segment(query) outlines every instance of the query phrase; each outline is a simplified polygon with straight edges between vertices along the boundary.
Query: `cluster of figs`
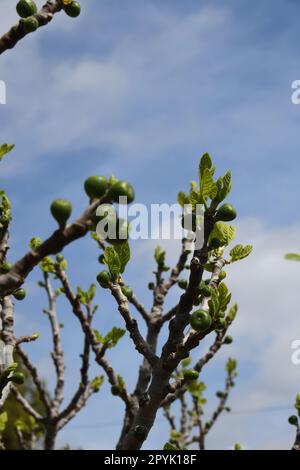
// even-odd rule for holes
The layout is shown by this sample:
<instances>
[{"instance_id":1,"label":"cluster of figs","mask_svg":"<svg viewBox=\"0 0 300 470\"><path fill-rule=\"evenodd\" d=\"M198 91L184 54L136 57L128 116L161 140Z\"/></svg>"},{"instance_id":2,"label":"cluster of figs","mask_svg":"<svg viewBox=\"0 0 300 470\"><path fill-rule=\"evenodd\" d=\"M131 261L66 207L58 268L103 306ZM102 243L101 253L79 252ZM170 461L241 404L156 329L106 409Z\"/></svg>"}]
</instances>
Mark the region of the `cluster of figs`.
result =
<instances>
[{"instance_id":1,"label":"cluster of figs","mask_svg":"<svg viewBox=\"0 0 300 470\"><path fill-rule=\"evenodd\" d=\"M40 25L38 19L35 15L37 14L38 10L35 1L31 0L19 0L16 6L16 10L21 19L20 18L20 23L26 33L30 33L36 31ZM63 0L63 8L66 14L71 17L76 17L80 15L81 9L80 3L76 1L68 0Z\"/></svg>"}]
</instances>

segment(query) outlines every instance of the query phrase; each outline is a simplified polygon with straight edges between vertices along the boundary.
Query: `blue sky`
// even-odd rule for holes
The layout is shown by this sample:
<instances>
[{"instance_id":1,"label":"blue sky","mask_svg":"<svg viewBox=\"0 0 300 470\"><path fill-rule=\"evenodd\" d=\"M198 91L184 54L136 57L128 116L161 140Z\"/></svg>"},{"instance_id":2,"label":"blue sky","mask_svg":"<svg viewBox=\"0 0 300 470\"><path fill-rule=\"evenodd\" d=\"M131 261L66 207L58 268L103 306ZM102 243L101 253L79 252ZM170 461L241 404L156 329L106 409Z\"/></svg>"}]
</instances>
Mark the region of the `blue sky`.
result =
<instances>
[{"instance_id":1,"label":"blue sky","mask_svg":"<svg viewBox=\"0 0 300 470\"><path fill-rule=\"evenodd\" d=\"M296 251L299 246L299 172L298 143L300 107L291 103L291 82L299 78L299 3L291 0L232 1L158 0L120 2L116 1L82 0L82 15L75 21L61 14L48 27L25 39L13 50L1 56L0 79L7 83L7 106L0 106L1 141L17 143L14 151L1 166L2 186L7 190L14 207L11 258L14 262L22 255L32 235L45 237L56 227L47 210L54 197L65 197L72 200L75 215L87 205L82 185L86 176L99 173L127 179L135 186L138 202L149 204L175 201L178 190L185 189L196 174L198 157L207 150L212 154L220 174L231 168L234 180L231 202L236 206L240 217L237 224L239 241L254 243L254 253L249 260L231 268L230 286L240 306L240 316L234 329L235 342L205 373L211 392L222 385L224 361L230 353L239 359L240 377L232 402L238 412L221 420L208 442L211 448L227 448L239 440L249 448L289 448L294 432L286 422L289 411L238 413L249 408L255 409L268 406L290 406L298 389L300 368L290 364L290 343L300 335L298 301L299 268L282 260L285 251ZM98 424L119 422L121 407L116 399L106 395L105 389L62 434L59 442L87 448L113 447L118 433L118 425ZM42 339L27 348L51 384L46 322L41 312L45 302L35 284L39 274L35 271L28 279L29 298L17 308L17 324L20 332L42 330ZM90 285L99 269L95 247L89 240L83 240L66 250L73 284ZM133 245L133 260L128 269L128 280L146 304L151 298L144 288L151 278L153 241L144 241ZM73 363L78 354L79 328L63 303L61 307L68 361L69 393L73 385ZM111 352L111 359L132 386L140 358L136 357L128 340L124 339L121 349ZM96 297L100 304L98 327L104 331L114 324L122 324L108 295L99 291ZM4 32L16 19L13 1L3 0L1 4L0 30ZM147 446L159 448L167 436L167 429L161 421L151 434ZM170 263L176 257L177 243L168 243ZM177 300L174 292L169 302Z\"/></svg>"}]
</instances>

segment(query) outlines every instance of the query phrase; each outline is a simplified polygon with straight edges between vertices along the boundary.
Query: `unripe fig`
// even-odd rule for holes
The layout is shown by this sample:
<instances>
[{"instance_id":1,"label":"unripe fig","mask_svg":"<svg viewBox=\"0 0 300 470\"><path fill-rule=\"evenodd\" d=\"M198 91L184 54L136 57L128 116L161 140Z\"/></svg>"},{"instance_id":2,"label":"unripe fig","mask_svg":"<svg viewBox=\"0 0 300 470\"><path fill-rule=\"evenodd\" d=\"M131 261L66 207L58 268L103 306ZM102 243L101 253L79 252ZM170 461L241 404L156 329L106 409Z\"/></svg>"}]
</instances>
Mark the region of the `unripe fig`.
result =
<instances>
[{"instance_id":1,"label":"unripe fig","mask_svg":"<svg viewBox=\"0 0 300 470\"><path fill-rule=\"evenodd\" d=\"M228 335L228 337L227 335L224 339L224 344L228 344L227 345L232 343L233 342L233 338L232 337Z\"/></svg>"},{"instance_id":2,"label":"unripe fig","mask_svg":"<svg viewBox=\"0 0 300 470\"><path fill-rule=\"evenodd\" d=\"M112 395L117 396L121 395L120 394L120 390L119 386L115 385L114 384L111 388L111 391Z\"/></svg>"},{"instance_id":3,"label":"unripe fig","mask_svg":"<svg viewBox=\"0 0 300 470\"><path fill-rule=\"evenodd\" d=\"M298 417L295 415L293 415L289 417L288 420L289 424L296 426L298 426Z\"/></svg>"},{"instance_id":4,"label":"unripe fig","mask_svg":"<svg viewBox=\"0 0 300 470\"><path fill-rule=\"evenodd\" d=\"M58 223L60 227L64 227L66 223L72 212L72 204L67 200L61 199L57 199L52 202L52 203L50 207L51 213L54 218Z\"/></svg>"},{"instance_id":5,"label":"unripe fig","mask_svg":"<svg viewBox=\"0 0 300 470\"><path fill-rule=\"evenodd\" d=\"M193 369L188 369L183 371L183 375L185 380L190 381L197 380L199 376L199 372Z\"/></svg>"},{"instance_id":6,"label":"unripe fig","mask_svg":"<svg viewBox=\"0 0 300 470\"><path fill-rule=\"evenodd\" d=\"M222 398L224 397L224 392L220 391L217 391L216 394L217 397L221 399Z\"/></svg>"},{"instance_id":7,"label":"unripe fig","mask_svg":"<svg viewBox=\"0 0 300 470\"><path fill-rule=\"evenodd\" d=\"M56 257L56 261L59 263L61 263L63 261L64 261L65 258L64 257L62 254L58 254Z\"/></svg>"},{"instance_id":8,"label":"unripe fig","mask_svg":"<svg viewBox=\"0 0 300 470\"><path fill-rule=\"evenodd\" d=\"M226 326L226 320L224 318L220 317L218 318L217 319L215 325L216 330L221 330L225 328Z\"/></svg>"},{"instance_id":9,"label":"unripe fig","mask_svg":"<svg viewBox=\"0 0 300 470\"><path fill-rule=\"evenodd\" d=\"M1 271L5 273L10 271L12 268L13 266L14 265L8 262L4 262L6 263L3 263L1 267Z\"/></svg>"},{"instance_id":10,"label":"unripe fig","mask_svg":"<svg viewBox=\"0 0 300 470\"><path fill-rule=\"evenodd\" d=\"M231 204L227 203L225 204L223 204L218 210L216 214L216 220L219 221L230 221L234 220L237 216L236 210L234 208Z\"/></svg>"},{"instance_id":11,"label":"unripe fig","mask_svg":"<svg viewBox=\"0 0 300 470\"><path fill-rule=\"evenodd\" d=\"M188 285L188 281L184 279L180 279L182 280L178 280L178 285L180 288L185 290L186 289Z\"/></svg>"},{"instance_id":12,"label":"unripe fig","mask_svg":"<svg viewBox=\"0 0 300 470\"><path fill-rule=\"evenodd\" d=\"M87 178L84 184L84 188L86 193L89 197L93 199L93 198L97 199L103 196L107 190L108 186L108 184L107 179L103 176L89 176L91 177Z\"/></svg>"},{"instance_id":13,"label":"unripe fig","mask_svg":"<svg viewBox=\"0 0 300 470\"><path fill-rule=\"evenodd\" d=\"M20 17L23 18L27 18L37 13L37 7L34 1L32 0L21 0L17 3L16 8L17 12Z\"/></svg>"},{"instance_id":14,"label":"unripe fig","mask_svg":"<svg viewBox=\"0 0 300 470\"><path fill-rule=\"evenodd\" d=\"M25 378L23 373L21 372L16 372L8 379L12 382L16 384L20 385L24 384Z\"/></svg>"},{"instance_id":15,"label":"unripe fig","mask_svg":"<svg viewBox=\"0 0 300 470\"><path fill-rule=\"evenodd\" d=\"M224 271L221 271L219 275L219 280L221 281L225 279L227 275L228 274Z\"/></svg>"},{"instance_id":16,"label":"unripe fig","mask_svg":"<svg viewBox=\"0 0 300 470\"><path fill-rule=\"evenodd\" d=\"M215 238L212 238L209 243L209 248L212 250L220 248L221 245L222 247L222 243L219 239Z\"/></svg>"},{"instance_id":17,"label":"unripe fig","mask_svg":"<svg viewBox=\"0 0 300 470\"><path fill-rule=\"evenodd\" d=\"M72 2L64 6L64 9L67 15L74 18L80 15L81 9L80 3L76 1L72 1Z\"/></svg>"},{"instance_id":18,"label":"unripe fig","mask_svg":"<svg viewBox=\"0 0 300 470\"><path fill-rule=\"evenodd\" d=\"M37 30L39 26L39 22L38 21L35 17L32 16L24 19L21 19L20 22L22 25L26 33L30 33L35 31Z\"/></svg>"},{"instance_id":19,"label":"unripe fig","mask_svg":"<svg viewBox=\"0 0 300 470\"><path fill-rule=\"evenodd\" d=\"M99 255L98 260L100 264L105 264L105 258L104 254L100 254L102 255Z\"/></svg>"},{"instance_id":20,"label":"unripe fig","mask_svg":"<svg viewBox=\"0 0 300 470\"><path fill-rule=\"evenodd\" d=\"M192 313L191 317L190 322L191 325L194 330L203 332L207 330L211 325L212 321L210 314L206 311L201 309Z\"/></svg>"},{"instance_id":21,"label":"unripe fig","mask_svg":"<svg viewBox=\"0 0 300 470\"><path fill-rule=\"evenodd\" d=\"M127 197L127 204L132 203L135 197L135 192L133 188L128 182L121 180L111 186L108 192L108 198L114 202L119 203L119 198L123 196Z\"/></svg>"},{"instance_id":22,"label":"unripe fig","mask_svg":"<svg viewBox=\"0 0 300 470\"><path fill-rule=\"evenodd\" d=\"M205 284L202 284L200 288L200 292L202 296L206 297L210 297L211 296L212 288L209 286Z\"/></svg>"},{"instance_id":23,"label":"unripe fig","mask_svg":"<svg viewBox=\"0 0 300 470\"><path fill-rule=\"evenodd\" d=\"M24 288L22 288L18 289L16 292L15 291L13 295L16 300L21 301L26 297L26 292Z\"/></svg>"},{"instance_id":24,"label":"unripe fig","mask_svg":"<svg viewBox=\"0 0 300 470\"><path fill-rule=\"evenodd\" d=\"M111 282L111 278L110 274L106 271L102 271L98 274L97 279L97 280L99 284L102 288L109 288Z\"/></svg>"},{"instance_id":25,"label":"unripe fig","mask_svg":"<svg viewBox=\"0 0 300 470\"><path fill-rule=\"evenodd\" d=\"M128 300L131 300L133 296L133 291L130 287L124 286L122 286L121 291L122 289L122 293L126 296Z\"/></svg>"},{"instance_id":26,"label":"unripe fig","mask_svg":"<svg viewBox=\"0 0 300 470\"><path fill-rule=\"evenodd\" d=\"M148 289L150 290L154 290L155 286L153 282L149 282L151 283L148 283Z\"/></svg>"}]
</instances>

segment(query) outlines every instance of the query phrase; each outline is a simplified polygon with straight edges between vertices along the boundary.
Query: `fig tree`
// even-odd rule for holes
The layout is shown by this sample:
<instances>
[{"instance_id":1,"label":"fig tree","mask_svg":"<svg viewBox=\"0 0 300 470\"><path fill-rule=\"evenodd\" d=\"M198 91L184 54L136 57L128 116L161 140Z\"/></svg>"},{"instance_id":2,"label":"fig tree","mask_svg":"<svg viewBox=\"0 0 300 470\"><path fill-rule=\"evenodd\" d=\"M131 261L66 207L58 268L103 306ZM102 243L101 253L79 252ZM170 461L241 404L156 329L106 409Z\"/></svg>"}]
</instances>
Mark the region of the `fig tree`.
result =
<instances>
[{"instance_id":1,"label":"fig tree","mask_svg":"<svg viewBox=\"0 0 300 470\"><path fill-rule=\"evenodd\" d=\"M188 281L184 279L180 279L179 281L178 279L178 285L180 288L185 290L186 289L188 285Z\"/></svg>"},{"instance_id":2,"label":"fig tree","mask_svg":"<svg viewBox=\"0 0 300 470\"><path fill-rule=\"evenodd\" d=\"M183 375L185 380L190 381L197 380L199 376L199 372L193 369L188 369L183 371Z\"/></svg>"},{"instance_id":3,"label":"fig tree","mask_svg":"<svg viewBox=\"0 0 300 470\"><path fill-rule=\"evenodd\" d=\"M20 385L24 384L25 378L23 373L21 372L16 372L10 377L10 381L16 384Z\"/></svg>"},{"instance_id":4,"label":"fig tree","mask_svg":"<svg viewBox=\"0 0 300 470\"><path fill-rule=\"evenodd\" d=\"M111 391L112 395L117 396L121 395L120 394L120 389L118 385L114 385L111 387Z\"/></svg>"},{"instance_id":5,"label":"fig tree","mask_svg":"<svg viewBox=\"0 0 300 470\"><path fill-rule=\"evenodd\" d=\"M6 262L4 263L3 263L1 267L1 271L5 273L10 271L12 269L13 265L12 263Z\"/></svg>"},{"instance_id":6,"label":"fig tree","mask_svg":"<svg viewBox=\"0 0 300 470\"><path fill-rule=\"evenodd\" d=\"M231 204L227 203L225 204L223 204L218 210L216 214L216 220L219 221L230 221L234 220L237 216L236 210L234 208Z\"/></svg>"},{"instance_id":7,"label":"fig tree","mask_svg":"<svg viewBox=\"0 0 300 470\"><path fill-rule=\"evenodd\" d=\"M81 6L79 2L75 1L72 1L72 2L64 6L64 9L67 15L74 18L80 15L81 10Z\"/></svg>"},{"instance_id":8,"label":"fig tree","mask_svg":"<svg viewBox=\"0 0 300 470\"><path fill-rule=\"evenodd\" d=\"M121 180L120 180L111 186L108 192L108 198L114 202L119 203L121 203L120 202L119 198L123 196L127 198L127 204L132 203L135 197L135 192L133 188L128 182Z\"/></svg>"},{"instance_id":9,"label":"fig tree","mask_svg":"<svg viewBox=\"0 0 300 470\"><path fill-rule=\"evenodd\" d=\"M51 213L54 218L58 223L60 227L64 227L72 212L72 204L67 200L61 199L57 199L52 202L52 203L50 207Z\"/></svg>"},{"instance_id":10,"label":"fig tree","mask_svg":"<svg viewBox=\"0 0 300 470\"><path fill-rule=\"evenodd\" d=\"M108 186L108 184L107 179L103 176L89 176L91 177L87 178L84 184L84 188L87 195L92 199L97 199L103 196L107 190Z\"/></svg>"},{"instance_id":11,"label":"fig tree","mask_svg":"<svg viewBox=\"0 0 300 470\"><path fill-rule=\"evenodd\" d=\"M105 258L104 254L101 254L100 256L99 254L98 261L100 264L105 264Z\"/></svg>"},{"instance_id":12,"label":"fig tree","mask_svg":"<svg viewBox=\"0 0 300 470\"><path fill-rule=\"evenodd\" d=\"M18 289L16 292L15 291L13 295L16 300L21 301L26 297L26 292L24 288L22 288Z\"/></svg>"},{"instance_id":13,"label":"fig tree","mask_svg":"<svg viewBox=\"0 0 300 470\"><path fill-rule=\"evenodd\" d=\"M32 16L24 19L21 19L20 22L22 25L26 33L30 33L35 31L37 30L39 26L39 22L38 21L35 17Z\"/></svg>"},{"instance_id":14,"label":"fig tree","mask_svg":"<svg viewBox=\"0 0 300 470\"><path fill-rule=\"evenodd\" d=\"M27 18L37 13L37 7L34 1L32 0L21 0L17 3L16 8L17 12L20 17L23 18Z\"/></svg>"},{"instance_id":15,"label":"fig tree","mask_svg":"<svg viewBox=\"0 0 300 470\"><path fill-rule=\"evenodd\" d=\"M109 286L111 282L111 277L108 271L102 271L98 274L97 279L97 280L99 284L102 288L109 288Z\"/></svg>"},{"instance_id":16,"label":"fig tree","mask_svg":"<svg viewBox=\"0 0 300 470\"><path fill-rule=\"evenodd\" d=\"M232 343L233 342L233 338L232 337L228 335L229 336L226 336L224 340L224 344L228 344L227 345Z\"/></svg>"},{"instance_id":17,"label":"fig tree","mask_svg":"<svg viewBox=\"0 0 300 470\"><path fill-rule=\"evenodd\" d=\"M190 320L190 324L194 330L202 332L206 331L211 325L212 321L212 319L210 315L207 311L201 309L192 313Z\"/></svg>"},{"instance_id":18,"label":"fig tree","mask_svg":"<svg viewBox=\"0 0 300 470\"><path fill-rule=\"evenodd\" d=\"M209 249L212 250L220 248L221 245L222 247L222 243L219 239L215 238L212 238L209 243Z\"/></svg>"},{"instance_id":19,"label":"fig tree","mask_svg":"<svg viewBox=\"0 0 300 470\"><path fill-rule=\"evenodd\" d=\"M212 288L208 285L204 283L202 285L201 283L200 290L200 294L205 297L209 297L211 296Z\"/></svg>"},{"instance_id":20,"label":"fig tree","mask_svg":"<svg viewBox=\"0 0 300 470\"><path fill-rule=\"evenodd\" d=\"M133 296L133 291L130 287L126 286L122 286L121 291L122 289L122 293L126 296L128 300L131 300Z\"/></svg>"},{"instance_id":21,"label":"fig tree","mask_svg":"<svg viewBox=\"0 0 300 470\"><path fill-rule=\"evenodd\" d=\"M295 415L293 415L289 417L288 420L289 424L296 426L298 426L298 417Z\"/></svg>"},{"instance_id":22,"label":"fig tree","mask_svg":"<svg viewBox=\"0 0 300 470\"><path fill-rule=\"evenodd\" d=\"M216 319L215 327L217 330L221 330L225 328L226 326L226 320L224 318L220 317Z\"/></svg>"}]
</instances>

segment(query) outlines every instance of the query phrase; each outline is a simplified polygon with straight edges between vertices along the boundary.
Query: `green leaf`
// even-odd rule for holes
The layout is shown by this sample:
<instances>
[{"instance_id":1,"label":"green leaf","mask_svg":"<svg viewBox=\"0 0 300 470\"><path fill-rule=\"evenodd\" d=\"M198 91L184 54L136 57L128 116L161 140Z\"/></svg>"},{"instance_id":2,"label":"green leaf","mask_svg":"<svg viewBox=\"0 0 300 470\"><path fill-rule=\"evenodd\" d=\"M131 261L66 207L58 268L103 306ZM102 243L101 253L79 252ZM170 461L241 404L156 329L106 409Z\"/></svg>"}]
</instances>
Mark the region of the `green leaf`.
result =
<instances>
[{"instance_id":1,"label":"green leaf","mask_svg":"<svg viewBox=\"0 0 300 470\"><path fill-rule=\"evenodd\" d=\"M89 386L95 393L99 392L99 391L101 387L104 382L104 376L100 376L96 377L91 381Z\"/></svg>"},{"instance_id":2,"label":"green leaf","mask_svg":"<svg viewBox=\"0 0 300 470\"><path fill-rule=\"evenodd\" d=\"M299 414L300 412L300 394L297 394L295 402L295 408L298 412Z\"/></svg>"},{"instance_id":3,"label":"green leaf","mask_svg":"<svg viewBox=\"0 0 300 470\"><path fill-rule=\"evenodd\" d=\"M217 183L218 191L215 197L216 202L220 203L221 202L225 199L230 192L231 191L232 183L231 171L228 171L225 175L225 176L220 178L221 184L220 184L219 179Z\"/></svg>"},{"instance_id":4,"label":"green leaf","mask_svg":"<svg viewBox=\"0 0 300 470\"><path fill-rule=\"evenodd\" d=\"M96 290L96 286L95 284L91 284L91 285L87 291L85 291L79 286L77 286L77 297L81 304L88 306L92 303Z\"/></svg>"},{"instance_id":5,"label":"green leaf","mask_svg":"<svg viewBox=\"0 0 300 470\"><path fill-rule=\"evenodd\" d=\"M226 319L227 317L227 320L231 323L232 323L236 316L238 310L238 306L236 302L229 310Z\"/></svg>"},{"instance_id":6,"label":"green leaf","mask_svg":"<svg viewBox=\"0 0 300 470\"><path fill-rule=\"evenodd\" d=\"M183 192L179 192L177 198L177 202L183 207L185 206L183 205L189 204L189 199L187 195Z\"/></svg>"},{"instance_id":7,"label":"green leaf","mask_svg":"<svg viewBox=\"0 0 300 470\"><path fill-rule=\"evenodd\" d=\"M56 268L55 269L55 264L54 260L51 259L51 257L47 256L40 262L40 267L42 270L43 271L47 273L54 273Z\"/></svg>"},{"instance_id":8,"label":"green leaf","mask_svg":"<svg viewBox=\"0 0 300 470\"><path fill-rule=\"evenodd\" d=\"M93 330L94 333L97 339L101 344L105 345L109 348L115 347L120 339L123 337L126 332L126 330L120 328L114 327L113 326L112 330L103 337L99 331L97 330Z\"/></svg>"},{"instance_id":9,"label":"green leaf","mask_svg":"<svg viewBox=\"0 0 300 470\"><path fill-rule=\"evenodd\" d=\"M131 256L129 243L126 240L126 242L116 245L114 248L117 253L119 257L120 263L120 273L123 273L125 270L126 266L129 261Z\"/></svg>"},{"instance_id":10,"label":"green leaf","mask_svg":"<svg viewBox=\"0 0 300 470\"><path fill-rule=\"evenodd\" d=\"M219 311L221 312L225 312L228 305L231 299L231 295L232 294L228 293L228 289L225 283L223 282L219 284L218 288L219 304L220 304Z\"/></svg>"},{"instance_id":11,"label":"green leaf","mask_svg":"<svg viewBox=\"0 0 300 470\"><path fill-rule=\"evenodd\" d=\"M253 248L252 245L248 245L244 246L240 244L238 244L230 251L231 261L231 262L235 262L239 260L241 260L249 256L252 251ZM299 255L299 259L300 261L300 257Z\"/></svg>"},{"instance_id":12,"label":"green leaf","mask_svg":"<svg viewBox=\"0 0 300 470\"><path fill-rule=\"evenodd\" d=\"M191 360L191 357L190 357L183 359L181 363L182 367L185 368L189 366L191 362L192 358Z\"/></svg>"},{"instance_id":13,"label":"green leaf","mask_svg":"<svg viewBox=\"0 0 300 470\"><path fill-rule=\"evenodd\" d=\"M224 222L220 221L216 222L213 229L210 234L209 239L209 241L213 239L217 239L221 242L221 246L226 246L230 244L230 243L233 239L235 235L235 227L231 225L229 225Z\"/></svg>"},{"instance_id":14,"label":"green leaf","mask_svg":"<svg viewBox=\"0 0 300 470\"><path fill-rule=\"evenodd\" d=\"M121 270L121 262L118 254L114 248L112 247L106 247L104 253L104 260L107 265L112 276L115 280L120 274Z\"/></svg>"},{"instance_id":15,"label":"green leaf","mask_svg":"<svg viewBox=\"0 0 300 470\"><path fill-rule=\"evenodd\" d=\"M207 168L205 168L201 177L200 184L200 199L203 203L205 201L207 197L214 199L217 194L217 187L214 181L211 171Z\"/></svg>"},{"instance_id":16,"label":"green leaf","mask_svg":"<svg viewBox=\"0 0 300 470\"><path fill-rule=\"evenodd\" d=\"M236 371L237 367L237 361L235 359L231 358L229 358L226 364L226 370L230 376L232 373Z\"/></svg>"},{"instance_id":17,"label":"green leaf","mask_svg":"<svg viewBox=\"0 0 300 470\"><path fill-rule=\"evenodd\" d=\"M285 255L285 259L288 260L296 261L300 261L300 255L295 253L289 253Z\"/></svg>"},{"instance_id":18,"label":"green leaf","mask_svg":"<svg viewBox=\"0 0 300 470\"><path fill-rule=\"evenodd\" d=\"M189 197L189 204L191 204L193 209L199 204L202 202L202 199L200 191L194 189L192 190L191 191Z\"/></svg>"},{"instance_id":19,"label":"green leaf","mask_svg":"<svg viewBox=\"0 0 300 470\"><path fill-rule=\"evenodd\" d=\"M29 245L30 249L34 251L42 244L42 240L38 237L33 237L30 241Z\"/></svg>"},{"instance_id":20,"label":"green leaf","mask_svg":"<svg viewBox=\"0 0 300 470\"><path fill-rule=\"evenodd\" d=\"M2 434L4 432L6 425L8 421L8 417L7 412L4 412L0 414L0 434Z\"/></svg>"},{"instance_id":21,"label":"green leaf","mask_svg":"<svg viewBox=\"0 0 300 470\"><path fill-rule=\"evenodd\" d=\"M10 210L11 208L9 199L6 194L5 191L1 190L0 193L1 200L0 207L0 226L3 227L7 227L9 224L11 220L11 212Z\"/></svg>"},{"instance_id":22,"label":"green leaf","mask_svg":"<svg viewBox=\"0 0 300 470\"><path fill-rule=\"evenodd\" d=\"M158 246L155 248L154 257L156 262L159 267L160 267L164 266L165 262L165 258L166 252L162 250L160 246Z\"/></svg>"},{"instance_id":23,"label":"green leaf","mask_svg":"<svg viewBox=\"0 0 300 470\"><path fill-rule=\"evenodd\" d=\"M212 167L212 160L209 154L207 153L205 153L201 158L199 164L199 180L201 181L203 174L205 169L209 169L209 171Z\"/></svg>"},{"instance_id":24,"label":"green leaf","mask_svg":"<svg viewBox=\"0 0 300 470\"><path fill-rule=\"evenodd\" d=\"M103 344L103 338L101 334L97 329L93 329L93 332L96 338L99 343Z\"/></svg>"},{"instance_id":25,"label":"green leaf","mask_svg":"<svg viewBox=\"0 0 300 470\"><path fill-rule=\"evenodd\" d=\"M11 373L16 371L15 370L17 369L18 365L18 363L13 363L9 365L4 371L4 375L7 376Z\"/></svg>"},{"instance_id":26,"label":"green leaf","mask_svg":"<svg viewBox=\"0 0 300 470\"><path fill-rule=\"evenodd\" d=\"M117 380L118 386L121 392L125 389L125 382L121 375L117 375Z\"/></svg>"},{"instance_id":27,"label":"green leaf","mask_svg":"<svg viewBox=\"0 0 300 470\"><path fill-rule=\"evenodd\" d=\"M217 289L213 288L211 292L211 296L209 301L208 302L209 308L209 312L212 318L218 313L220 308L220 304L219 300L218 293Z\"/></svg>"},{"instance_id":28,"label":"green leaf","mask_svg":"<svg viewBox=\"0 0 300 470\"><path fill-rule=\"evenodd\" d=\"M163 450L173 451L177 451L178 450L174 445L169 442L165 443L165 444L163 448Z\"/></svg>"},{"instance_id":29,"label":"green leaf","mask_svg":"<svg viewBox=\"0 0 300 470\"><path fill-rule=\"evenodd\" d=\"M199 399L203 399L203 392L205 391L206 387L205 383L203 382L191 381L193 382L188 383L188 387L187 387L190 394L195 398Z\"/></svg>"},{"instance_id":30,"label":"green leaf","mask_svg":"<svg viewBox=\"0 0 300 470\"><path fill-rule=\"evenodd\" d=\"M3 156L11 151L15 146L14 144L10 145L6 144L3 144L0 148L0 161L2 160Z\"/></svg>"}]
</instances>

